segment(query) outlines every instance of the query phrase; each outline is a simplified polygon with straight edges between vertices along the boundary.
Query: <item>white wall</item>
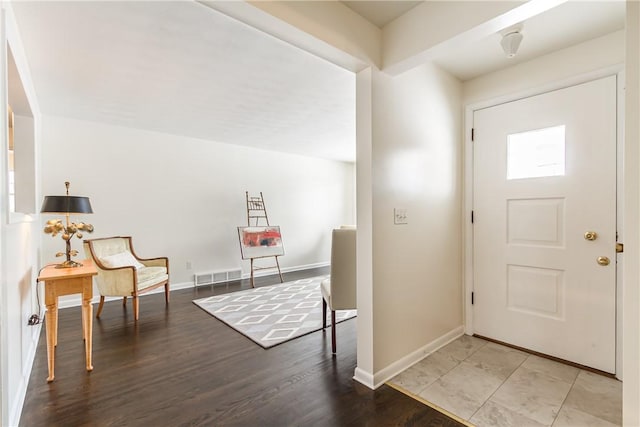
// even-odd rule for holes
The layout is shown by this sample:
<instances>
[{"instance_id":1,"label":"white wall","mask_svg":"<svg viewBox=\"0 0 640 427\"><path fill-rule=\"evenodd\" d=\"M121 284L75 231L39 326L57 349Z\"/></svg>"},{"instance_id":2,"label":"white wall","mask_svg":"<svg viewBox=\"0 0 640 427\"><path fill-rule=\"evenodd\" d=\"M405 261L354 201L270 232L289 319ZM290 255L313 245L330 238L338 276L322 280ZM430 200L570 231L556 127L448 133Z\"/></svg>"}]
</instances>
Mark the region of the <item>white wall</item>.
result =
<instances>
[{"instance_id":1,"label":"white wall","mask_svg":"<svg viewBox=\"0 0 640 427\"><path fill-rule=\"evenodd\" d=\"M434 65L423 65L394 78L379 72L373 72L373 132L372 153L373 175L373 298L374 366L376 381L385 380L401 359L425 356L423 351L440 338L462 327L461 236L461 82ZM394 208L408 209L408 225L394 225Z\"/></svg>"},{"instance_id":2,"label":"white wall","mask_svg":"<svg viewBox=\"0 0 640 427\"><path fill-rule=\"evenodd\" d=\"M37 215L31 216L8 212L7 170L6 155L2 154L0 170L0 322L0 354L2 362L0 369L1 395L0 425L17 426L28 383L40 328L26 325L29 315L38 313L36 301L36 279L39 265L38 258L40 239L40 226L37 220ZM9 4L2 2L2 19L3 23L0 27L0 63L5 64L7 59L6 40L10 42L12 51L33 116L35 131L35 158L31 161L37 161L37 152L39 145L38 126L40 122L39 110L22 45ZM0 75L0 93L4 101L0 103L0 117L7 117L6 104L6 67L3 66ZM36 168L31 165L25 165L30 168L35 190L30 196L36 198L39 190L37 183L39 176ZM4 154L7 149L6 132L0 132L0 148ZM5 120L0 128L7 129Z\"/></svg>"},{"instance_id":3,"label":"white wall","mask_svg":"<svg viewBox=\"0 0 640 427\"><path fill-rule=\"evenodd\" d=\"M42 161L43 195L64 194L64 181L71 181L70 194L90 197L94 213L75 218L95 225L95 231L84 239L131 234L136 252L141 256L169 256L172 287L191 283L194 273L242 267L247 274L250 262L241 260L236 227L247 223L245 191L253 195L263 192L271 225L281 226L286 255L279 259L283 270L327 264L330 252L330 230L334 227L355 222L354 192L355 180L353 164L261 150L159 133L49 116L45 116L43 123L43 148ZM54 254L64 248L62 238L43 235L43 262L55 262ZM74 238L72 248L81 249L81 241ZM186 262L191 260L193 268L187 271ZM43 214L42 222L55 217Z\"/></svg>"}]
</instances>

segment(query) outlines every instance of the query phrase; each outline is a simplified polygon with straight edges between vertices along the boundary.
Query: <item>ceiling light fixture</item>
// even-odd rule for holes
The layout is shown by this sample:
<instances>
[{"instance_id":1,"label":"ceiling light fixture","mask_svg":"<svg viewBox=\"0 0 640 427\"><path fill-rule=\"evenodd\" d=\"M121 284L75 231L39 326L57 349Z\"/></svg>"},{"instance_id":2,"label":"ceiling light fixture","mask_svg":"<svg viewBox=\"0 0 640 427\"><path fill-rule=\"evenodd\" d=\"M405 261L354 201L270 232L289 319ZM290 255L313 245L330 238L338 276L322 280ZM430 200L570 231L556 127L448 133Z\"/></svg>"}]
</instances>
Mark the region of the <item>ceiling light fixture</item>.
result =
<instances>
[{"instance_id":1,"label":"ceiling light fixture","mask_svg":"<svg viewBox=\"0 0 640 427\"><path fill-rule=\"evenodd\" d=\"M521 32L521 28L516 28L509 31L504 32L502 36L501 45L505 53L508 58L513 58L516 54L521 43L523 39L523 36Z\"/></svg>"}]
</instances>

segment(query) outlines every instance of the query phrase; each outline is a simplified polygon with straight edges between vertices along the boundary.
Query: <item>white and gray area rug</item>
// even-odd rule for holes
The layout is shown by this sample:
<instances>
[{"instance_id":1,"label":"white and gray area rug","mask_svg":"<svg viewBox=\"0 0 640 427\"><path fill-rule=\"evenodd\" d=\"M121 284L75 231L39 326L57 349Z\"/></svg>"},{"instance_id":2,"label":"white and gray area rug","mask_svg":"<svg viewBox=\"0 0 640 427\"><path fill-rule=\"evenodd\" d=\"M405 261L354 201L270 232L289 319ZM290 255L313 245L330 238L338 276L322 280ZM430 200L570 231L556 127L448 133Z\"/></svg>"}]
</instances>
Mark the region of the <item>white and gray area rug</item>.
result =
<instances>
[{"instance_id":1,"label":"white and gray area rug","mask_svg":"<svg viewBox=\"0 0 640 427\"><path fill-rule=\"evenodd\" d=\"M329 276L319 276L295 281L198 299L193 302L207 312L249 338L264 348L269 348L284 342L321 329L322 325L322 298L320 290L320 282ZM336 312L336 323L356 316L356 310L341 310ZM327 328L330 329L330 310L327 310Z\"/></svg>"}]
</instances>

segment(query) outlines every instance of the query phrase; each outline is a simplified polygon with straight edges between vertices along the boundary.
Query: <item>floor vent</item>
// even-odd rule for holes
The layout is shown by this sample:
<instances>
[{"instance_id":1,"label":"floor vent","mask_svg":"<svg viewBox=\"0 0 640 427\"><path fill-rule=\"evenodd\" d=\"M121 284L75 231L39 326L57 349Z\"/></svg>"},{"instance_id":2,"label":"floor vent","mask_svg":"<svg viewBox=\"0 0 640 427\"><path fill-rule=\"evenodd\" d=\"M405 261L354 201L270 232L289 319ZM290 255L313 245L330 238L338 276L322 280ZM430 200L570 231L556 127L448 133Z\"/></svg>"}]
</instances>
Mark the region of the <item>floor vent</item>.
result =
<instances>
[{"instance_id":1,"label":"floor vent","mask_svg":"<svg viewBox=\"0 0 640 427\"><path fill-rule=\"evenodd\" d=\"M194 286L207 285L219 283L223 283L228 281L239 280L241 279L242 275L241 269L232 269L234 270L216 271L202 273L198 273L194 275Z\"/></svg>"}]
</instances>

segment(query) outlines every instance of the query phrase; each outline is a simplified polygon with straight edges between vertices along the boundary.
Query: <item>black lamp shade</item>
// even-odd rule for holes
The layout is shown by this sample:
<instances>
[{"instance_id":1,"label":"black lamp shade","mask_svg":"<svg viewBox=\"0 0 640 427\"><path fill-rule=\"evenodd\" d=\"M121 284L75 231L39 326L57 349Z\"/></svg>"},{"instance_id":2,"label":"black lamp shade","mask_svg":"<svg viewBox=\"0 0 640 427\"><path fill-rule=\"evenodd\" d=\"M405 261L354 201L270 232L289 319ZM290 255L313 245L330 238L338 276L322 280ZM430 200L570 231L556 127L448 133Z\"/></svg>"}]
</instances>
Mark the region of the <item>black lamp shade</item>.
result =
<instances>
[{"instance_id":1,"label":"black lamp shade","mask_svg":"<svg viewBox=\"0 0 640 427\"><path fill-rule=\"evenodd\" d=\"M78 214L85 213L89 214L93 213L91 205L88 197L72 196L45 196L41 210L42 213L57 213L61 214L74 213Z\"/></svg>"}]
</instances>

